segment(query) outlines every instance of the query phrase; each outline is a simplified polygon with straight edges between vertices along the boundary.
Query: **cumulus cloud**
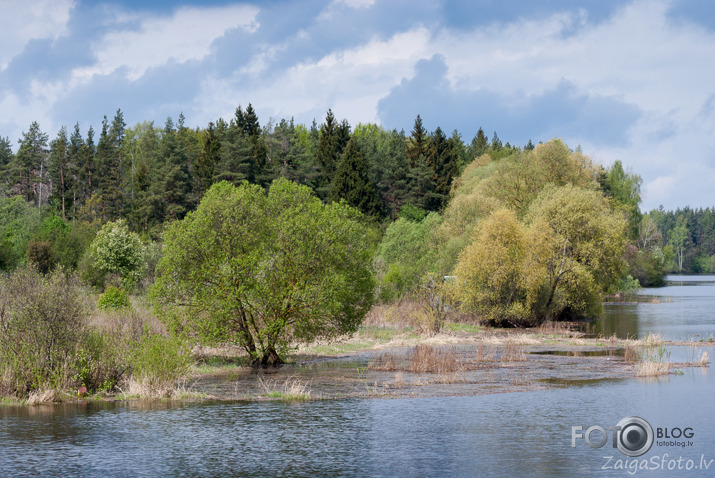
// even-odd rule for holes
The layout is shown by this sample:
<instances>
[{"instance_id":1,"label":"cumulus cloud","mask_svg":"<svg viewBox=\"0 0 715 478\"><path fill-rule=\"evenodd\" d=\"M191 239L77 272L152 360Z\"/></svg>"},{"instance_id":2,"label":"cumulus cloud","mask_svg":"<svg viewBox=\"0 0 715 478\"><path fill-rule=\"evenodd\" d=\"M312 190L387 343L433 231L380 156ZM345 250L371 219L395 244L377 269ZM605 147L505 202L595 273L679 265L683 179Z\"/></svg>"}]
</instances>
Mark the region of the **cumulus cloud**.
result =
<instances>
[{"instance_id":1,"label":"cumulus cloud","mask_svg":"<svg viewBox=\"0 0 715 478\"><path fill-rule=\"evenodd\" d=\"M33 119L46 120L50 133L73 121L95 121L121 107L128 121L160 120L183 111L189 123L201 126L218 117L230 118L237 105L252 103L265 123L268 119L294 116L298 122L321 121L328 108L352 123L374 121L389 127L410 129L418 112L429 128L458 129L467 141L479 126L514 144L560 137L573 147L579 145L598 162L609 164L618 158L644 177L646 208L679 204L706 205L709 189L703 181L713 179L715 148L715 70L710 66L715 55L715 29L710 21L695 21L704 15L687 2L656 0L590 2L565 0L542 3L436 2L428 0L309 0L215 7L184 7L170 11L158 5L149 13L107 3L89 8L74 8L70 0L51 2L14 3L0 21L0 135L15 135Z\"/></svg>"},{"instance_id":2,"label":"cumulus cloud","mask_svg":"<svg viewBox=\"0 0 715 478\"><path fill-rule=\"evenodd\" d=\"M77 77L86 78L95 75L106 75L122 69L129 80L137 80L150 68L166 65L171 62L184 63L193 60L201 60L210 54L211 44L229 29L240 28L249 31L257 29L256 17L259 11L256 7L241 5L223 7L207 8L181 8L169 17L158 17L144 20L137 31L114 31L107 34L93 46L97 62L92 66L79 69L75 72Z\"/></svg>"},{"instance_id":3,"label":"cumulus cloud","mask_svg":"<svg viewBox=\"0 0 715 478\"><path fill-rule=\"evenodd\" d=\"M67 33L67 23L70 17L70 13L74 5L74 0L32 0L19 2L7 2L3 4L0 19L0 64L0 71L6 69L10 60L22 50L29 41L36 39L55 38Z\"/></svg>"}]
</instances>

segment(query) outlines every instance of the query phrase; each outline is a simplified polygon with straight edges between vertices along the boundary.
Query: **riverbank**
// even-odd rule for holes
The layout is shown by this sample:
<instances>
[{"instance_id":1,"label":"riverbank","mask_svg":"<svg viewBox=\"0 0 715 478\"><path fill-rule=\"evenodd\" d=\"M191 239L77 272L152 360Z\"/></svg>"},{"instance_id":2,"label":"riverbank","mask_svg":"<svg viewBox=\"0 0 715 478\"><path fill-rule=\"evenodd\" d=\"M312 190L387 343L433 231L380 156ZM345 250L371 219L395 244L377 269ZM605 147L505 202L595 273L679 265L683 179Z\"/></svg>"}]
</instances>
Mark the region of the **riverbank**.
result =
<instances>
[{"instance_id":1,"label":"riverbank","mask_svg":"<svg viewBox=\"0 0 715 478\"><path fill-rule=\"evenodd\" d=\"M197 400L295 400L357 398L395 398L479 395L551 389L635 378L650 380L679 373L686 367L708 367L714 343L711 339L685 342L666 341L654 334L640 340L596 337L589 337L574 324L556 323L533 329L497 329L462 323L446 323L439 334L422 334L410 327L364 326L352 337L300 346L287 359L287 363L278 368L258 369L249 366L247 357L240 349L232 347L211 348L199 347L194 348L195 363L186 379L176 385L174 390L155 399L176 401ZM68 393L22 402L5 400L4 404L33 404L82 400L117 401L146 399L150 394L125 393L120 385L118 393L99 393L87 398ZM672 349L683 349L670 361Z\"/></svg>"}]
</instances>

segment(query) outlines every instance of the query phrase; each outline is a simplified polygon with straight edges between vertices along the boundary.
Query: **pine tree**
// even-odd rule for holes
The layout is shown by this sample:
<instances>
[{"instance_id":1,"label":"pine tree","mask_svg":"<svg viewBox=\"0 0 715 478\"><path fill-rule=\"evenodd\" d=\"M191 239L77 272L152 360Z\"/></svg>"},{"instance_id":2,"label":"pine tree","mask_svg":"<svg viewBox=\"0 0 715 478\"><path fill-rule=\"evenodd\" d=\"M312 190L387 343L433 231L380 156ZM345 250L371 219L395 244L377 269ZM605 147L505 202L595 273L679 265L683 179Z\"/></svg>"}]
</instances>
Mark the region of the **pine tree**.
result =
<instances>
[{"instance_id":1,"label":"pine tree","mask_svg":"<svg viewBox=\"0 0 715 478\"><path fill-rule=\"evenodd\" d=\"M46 172L46 164L49 151L47 147L48 135L42 132L37 122L33 122L27 132L23 132L18 151L11 169L11 180L15 187L16 192L24 197L28 202L36 199L38 206L47 198L47 191L43 189Z\"/></svg>"},{"instance_id":2,"label":"pine tree","mask_svg":"<svg viewBox=\"0 0 715 478\"><path fill-rule=\"evenodd\" d=\"M355 140L351 138L348 142L336 170L331 188L330 197L331 201L338 201L342 199L368 216L379 217L380 213L380 202L376 191L368 176L368 168L363 155L360 151Z\"/></svg>"},{"instance_id":3,"label":"pine tree","mask_svg":"<svg viewBox=\"0 0 715 478\"><path fill-rule=\"evenodd\" d=\"M499 152L503 147L502 143L496 131L494 131L494 132L490 147L493 152Z\"/></svg>"},{"instance_id":4,"label":"pine tree","mask_svg":"<svg viewBox=\"0 0 715 478\"><path fill-rule=\"evenodd\" d=\"M14 162L14 155L12 151L12 145L8 137L0 137L0 178L0 194L3 194L9 186L8 181L10 165Z\"/></svg>"},{"instance_id":5,"label":"pine tree","mask_svg":"<svg viewBox=\"0 0 715 478\"><path fill-rule=\"evenodd\" d=\"M70 176L70 166L69 145L67 135L66 127L62 126L58 134L57 138L52 141L50 146L49 171L50 177L54 188L53 195L58 199L62 219L66 221L66 210L68 206L67 194L71 189L72 182Z\"/></svg>"},{"instance_id":6,"label":"pine tree","mask_svg":"<svg viewBox=\"0 0 715 478\"><path fill-rule=\"evenodd\" d=\"M160 151L160 157L163 164L161 179L158 184L159 193L162 204L163 220L169 220L182 219L188 210L188 196L190 189L190 180L188 172L188 164L183 146L179 140L178 133L174 127L172 119L168 117L162 136Z\"/></svg>"},{"instance_id":7,"label":"pine tree","mask_svg":"<svg viewBox=\"0 0 715 478\"><path fill-rule=\"evenodd\" d=\"M432 171L432 180L434 184L434 196L428 200L429 205L428 210L441 210L447 202L453 178L458 174L456 151L458 146L454 144L455 141L461 143L458 136L447 139L439 126L435 131L432 138L432 145L433 151L432 155L428 157L428 165Z\"/></svg>"}]
</instances>

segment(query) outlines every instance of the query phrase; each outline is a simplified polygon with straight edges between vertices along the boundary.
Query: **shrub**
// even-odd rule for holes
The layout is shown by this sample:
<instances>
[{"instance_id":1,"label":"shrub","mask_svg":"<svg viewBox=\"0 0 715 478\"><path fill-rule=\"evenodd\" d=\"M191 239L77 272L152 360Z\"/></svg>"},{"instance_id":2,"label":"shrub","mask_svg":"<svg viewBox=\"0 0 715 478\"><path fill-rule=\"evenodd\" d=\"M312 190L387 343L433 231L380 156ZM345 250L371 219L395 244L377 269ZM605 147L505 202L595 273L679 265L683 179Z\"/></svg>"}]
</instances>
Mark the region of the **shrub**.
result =
<instances>
[{"instance_id":1,"label":"shrub","mask_svg":"<svg viewBox=\"0 0 715 478\"><path fill-rule=\"evenodd\" d=\"M75 277L66 275L59 269L43 277L32 267L19 269L8 277L0 278L0 375L4 383L0 388L19 396L27 396L30 392L45 389L55 389L67 387L73 380L73 365L77 345L82 339L85 329L85 311L79 295L79 289Z\"/></svg>"},{"instance_id":2,"label":"shrub","mask_svg":"<svg viewBox=\"0 0 715 478\"><path fill-rule=\"evenodd\" d=\"M98 308L105 310L106 309L119 309L130 308L131 306L127 292L123 289L112 286L108 286L98 301Z\"/></svg>"},{"instance_id":3,"label":"shrub","mask_svg":"<svg viewBox=\"0 0 715 478\"><path fill-rule=\"evenodd\" d=\"M190 349L185 342L175 337L168 337L158 334L151 333L147 330L131 352L132 383L135 393L145 398L170 395L177 383L186 376L193 361Z\"/></svg>"}]
</instances>

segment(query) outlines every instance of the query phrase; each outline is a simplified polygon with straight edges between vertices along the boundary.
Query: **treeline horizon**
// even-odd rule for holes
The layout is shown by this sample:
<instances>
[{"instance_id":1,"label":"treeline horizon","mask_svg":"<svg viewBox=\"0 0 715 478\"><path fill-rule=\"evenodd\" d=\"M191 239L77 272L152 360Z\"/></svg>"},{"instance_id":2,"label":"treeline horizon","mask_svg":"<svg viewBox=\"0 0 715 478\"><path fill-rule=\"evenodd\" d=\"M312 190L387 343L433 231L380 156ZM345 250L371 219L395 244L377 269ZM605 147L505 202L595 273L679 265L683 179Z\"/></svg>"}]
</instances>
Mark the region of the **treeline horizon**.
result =
<instances>
[{"instance_id":1,"label":"treeline horizon","mask_svg":"<svg viewBox=\"0 0 715 478\"><path fill-rule=\"evenodd\" d=\"M236 185L245 181L265 187L279 177L309 186L323 202L344 200L378 223L389 223L401 216L419 220L427 214L443 210L449 199L452 182L475 159L487 153L494 161L536 147L531 141L521 147L502 142L495 130L489 139L481 125L468 143L456 129L448 136L440 127L428 132L418 115L408 135L404 130L388 130L376 124L358 124L354 128L345 120L338 120L329 109L323 123L308 126L284 119L262 125L251 103L244 110L240 105L229 122L221 118L205 127L188 128L181 113L176 123L170 116L161 128L152 121L141 122L128 128L120 108L110 121L105 115L99 133L90 126L84 133L77 122L71 132L64 125L53 139L34 121L19 140L16 154L9 138L0 138L0 198L22 197L26 206L6 205L0 227L5 230L0 255L0 269L10 269L23 262L29 242L56 242L49 225L39 226L52 215L66 223L91 225L84 234L111 220L125 219L131 230L140 233L145 240L158 240L167 221L179 220L196 207L211 184L224 180ZM658 227L660 247L672 245L678 270L688 272L710 272L715 270L711 257L715 254L715 228L712 224L713 209L665 211L661 208L648 214ZM7 232L13 216L33 205L42 212L33 232L25 231L20 239ZM632 242L637 245L639 224L644 216L639 210L641 186L632 216ZM679 228L676 237L671 231L681 224L687 229L687 241ZM66 265L76 268L79 257L76 253ZM609 185L602 181L605 194ZM610 170L602 168L604 177Z\"/></svg>"}]
</instances>

